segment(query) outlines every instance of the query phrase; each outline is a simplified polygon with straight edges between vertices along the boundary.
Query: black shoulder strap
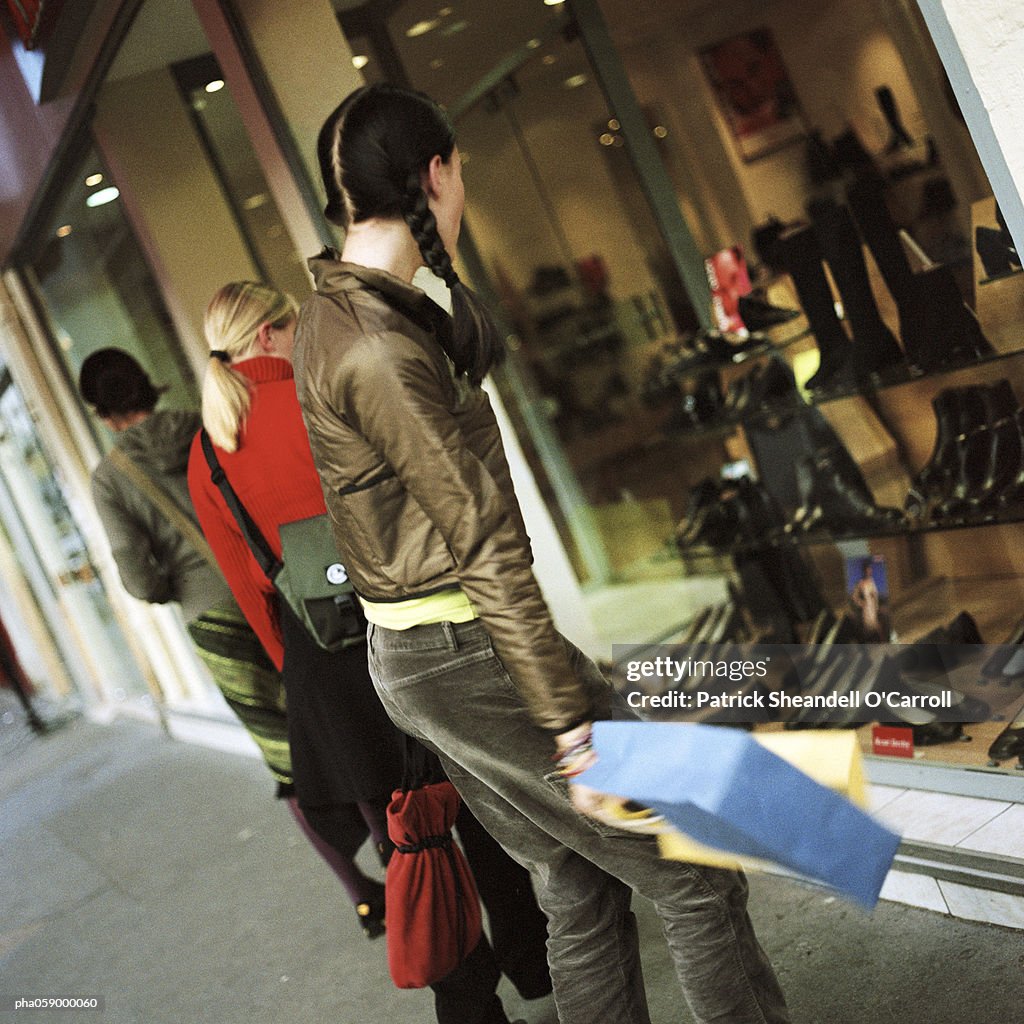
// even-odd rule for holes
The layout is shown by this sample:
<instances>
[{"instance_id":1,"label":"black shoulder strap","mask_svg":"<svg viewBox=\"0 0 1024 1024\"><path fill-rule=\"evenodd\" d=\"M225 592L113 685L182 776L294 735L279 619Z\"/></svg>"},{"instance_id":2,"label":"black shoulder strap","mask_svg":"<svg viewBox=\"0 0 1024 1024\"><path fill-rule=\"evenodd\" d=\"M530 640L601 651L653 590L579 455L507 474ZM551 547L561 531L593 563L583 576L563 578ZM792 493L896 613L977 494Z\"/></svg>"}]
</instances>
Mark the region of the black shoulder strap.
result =
<instances>
[{"instance_id":1,"label":"black shoulder strap","mask_svg":"<svg viewBox=\"0 0 1024 1024\"><path fill-rule=\"evenodd\" d=\"M282 564L274 553L259 528L240 501L221 466L212 442L205 428L200 431L201 445L211 472L211 479L221 492L227 506L234 517L248 546L264 574L272 583Z\"/></svg>"}]
</instances>

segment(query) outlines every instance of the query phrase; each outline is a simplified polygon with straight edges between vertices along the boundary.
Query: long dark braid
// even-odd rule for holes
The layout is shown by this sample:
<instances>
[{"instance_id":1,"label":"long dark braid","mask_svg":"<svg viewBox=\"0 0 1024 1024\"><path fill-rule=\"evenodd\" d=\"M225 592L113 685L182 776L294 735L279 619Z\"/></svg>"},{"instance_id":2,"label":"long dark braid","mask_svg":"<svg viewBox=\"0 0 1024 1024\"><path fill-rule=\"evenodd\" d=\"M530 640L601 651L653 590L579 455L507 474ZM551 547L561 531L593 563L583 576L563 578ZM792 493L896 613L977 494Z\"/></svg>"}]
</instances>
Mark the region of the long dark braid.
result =
<instances>
[{"instance_id":1,"label":"long dark braid","mask_svg":"<svg viewBox=\"0 0 1024 1024\"><path fill-rule=\"evenodd\" d=\"M404 217L427 267L449 287L452 297L452 329L449 336L438 336L457 373L465 375L476 385L505 354L501 332L488 310L460 279L441 237L419 175L436 155L446 162L451 159L455 144L453 129L442 109L424 94L383 83L363 87L347 98L328 118L318 140L318 156L328 199L328 213L334 213L339 223L343 209L357 222L374 217Z\"/></svg>"},{"instance_id":2,"label":"long dark braid","mask_svg":"<svg viewBox=\"0 0 1024 1024\"><path fill-rule=\"evenodd\" d=\"M408 176L403 203L403 214L428 268L451 289L461 282L437 229L436 220L429 207L427 196L421 186L419 169L414 169Z\"/></svg>"}]
</instances>

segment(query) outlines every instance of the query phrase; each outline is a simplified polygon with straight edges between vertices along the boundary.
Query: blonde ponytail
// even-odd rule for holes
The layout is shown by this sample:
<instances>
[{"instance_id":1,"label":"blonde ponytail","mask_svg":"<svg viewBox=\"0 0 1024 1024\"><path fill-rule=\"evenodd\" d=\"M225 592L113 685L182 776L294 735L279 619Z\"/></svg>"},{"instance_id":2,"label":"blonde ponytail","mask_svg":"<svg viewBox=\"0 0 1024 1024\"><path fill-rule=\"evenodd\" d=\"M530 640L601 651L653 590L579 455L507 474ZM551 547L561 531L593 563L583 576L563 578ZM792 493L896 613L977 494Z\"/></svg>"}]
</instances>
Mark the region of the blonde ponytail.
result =
<instances>
[{"instance_id":1,"label":"blonde ponytail","mask_svg":"<svg viewBox=\"0 0 1024 1024\"><path fill-rule=\"evenodd\" d=\"M257 338L260 325L269 323L276 327L284 326L297 315L297 305L291 297L258 283L243 281L225 285L214 296L207 309L204 321L204 330L212 357L204 377L202 389L202 416L203 424L215 445L228 453L237 450L240 432L251 403L250 381L232 368L230 363L259 354Z\"/></svg>"}]
</instances>

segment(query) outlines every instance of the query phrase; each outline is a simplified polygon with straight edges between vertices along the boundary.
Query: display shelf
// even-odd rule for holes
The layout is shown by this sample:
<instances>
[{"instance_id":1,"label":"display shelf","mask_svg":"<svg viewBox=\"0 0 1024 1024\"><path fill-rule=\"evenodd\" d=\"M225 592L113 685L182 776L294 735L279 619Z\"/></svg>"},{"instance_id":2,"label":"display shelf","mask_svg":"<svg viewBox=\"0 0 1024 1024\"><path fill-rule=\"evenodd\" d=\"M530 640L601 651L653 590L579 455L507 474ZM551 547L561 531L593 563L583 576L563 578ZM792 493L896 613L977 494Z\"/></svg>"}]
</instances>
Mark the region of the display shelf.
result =
<instances>
[{"instance_id":1,"label":"display shelf","mask_svg":"<svg viewBox=\"0 0 1024 1024\"><path fill-rule=\"evenodd\" d=\"M985 286L1017 276L1024 273L1024 269L1012 269L1003 273L982 278L978 282L978 286Z\"/></svg>"},{"instance_id":2,"label":"display shelf","mask_svg":"<svg viewBox=\"0 0 1024 1024\"><path fill-rule=\"evenodd\" d=\"M771 336L762 344L744 352L738 352L733 359L726 361L711 361L697 360L670 368L666 368L664 372L677 382L694 378L705 372L718 371L743 366L766 356L774 355L811 336L810 327L804 326L790 336L778 338Z\"/></svg>"},{"instance_id":3,"label":"display shelf","mask_svg":"<svg viewBox=\"0 0 1024 1024\"><path fill-rule=\"evenodd\" d=\"M900 367L900 374L870 385L858 384L826 392L818 390L810 393L810 403L814 405L823 405L833 402L854 397L858 397L931 379L935 379L1016 358L1024 355L1024 348L1008 352L997 352L985 357L931 371L923 371L908 365Z\"/></svg>"},{"instance_id":4,"label":"display shelf","mask_svg":"<svg viewBox=\"0 0 1024 1024\"><path fill-rule=\"evenodd\" d=\"M776 526L767 528L754 540L744 541L721 549L699 544L680 548L680 553L703 553L705 548L708 552L724 555L749 553L765 547L777 547L787 544L802 546L834 544L847 541L924 536L930 534L1024 523L1024 507L1011 512L993 513L969 519L948 520L918 524L904 523L872 531L861 529L854 529L847 532L826 531L813 531L803 532Z\"/></svg>"}]
</instances>

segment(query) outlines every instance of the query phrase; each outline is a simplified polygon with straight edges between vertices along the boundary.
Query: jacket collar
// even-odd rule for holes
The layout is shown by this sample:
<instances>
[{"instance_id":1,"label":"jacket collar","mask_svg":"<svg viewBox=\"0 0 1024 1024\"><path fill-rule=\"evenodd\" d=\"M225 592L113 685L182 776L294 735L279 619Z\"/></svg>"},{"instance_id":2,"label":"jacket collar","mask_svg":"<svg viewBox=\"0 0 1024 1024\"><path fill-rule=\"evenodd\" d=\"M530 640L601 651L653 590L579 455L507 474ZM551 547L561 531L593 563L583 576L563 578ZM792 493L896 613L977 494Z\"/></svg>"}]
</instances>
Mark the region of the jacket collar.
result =
<instances>
[{"instance_id":1,"label":"jacket collar","mask_svg":"<svg viewBox=\"0 0 1024 1024\"><path fill-rule=\"evenodd\" d=\"M449 330L450 316L438 304L419 288L385 271L343 261L335 249L325 248L319 255L307 261L318 291L325 294L369 289L377 293L390 306L406 316L426 331Z\"/></svg>"}]
</instances>

